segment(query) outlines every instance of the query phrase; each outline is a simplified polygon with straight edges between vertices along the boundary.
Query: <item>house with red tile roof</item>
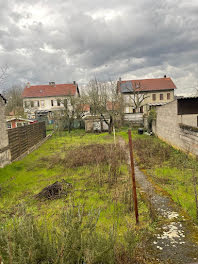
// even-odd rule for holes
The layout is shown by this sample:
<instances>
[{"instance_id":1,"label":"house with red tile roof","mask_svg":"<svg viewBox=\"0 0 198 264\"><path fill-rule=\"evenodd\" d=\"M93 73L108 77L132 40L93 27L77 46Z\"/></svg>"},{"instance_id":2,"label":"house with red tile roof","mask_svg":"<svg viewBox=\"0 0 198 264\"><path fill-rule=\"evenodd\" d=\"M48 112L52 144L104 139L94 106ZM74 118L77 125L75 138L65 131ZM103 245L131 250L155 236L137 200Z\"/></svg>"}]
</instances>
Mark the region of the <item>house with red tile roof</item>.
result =
<instances>
[{"instance_id":1,"label":"house with red tile roof","mask_svg":"<svg viewBox=\"0 0 198 264\"><path fill-rule=\"evenodd\" d=\"M27 113L27 117L30 118L34 118L39 115L49 115L55 111L63 110L65 101L66 99L68 107L72 106L71 105L70 103L71 97L76 97L80 96L78 85L76 82L74 82L70 84L57 84L54 82L49 82L49 84L47 85L31 85L28 82L22 94L23 100L24 111Z\"/></svg>"},{"instance_id":2,"label":"house with red tile roof","mask_svg":"<svg viewBox=\"0 0 198 264\"><path fill-rule=\"evenodd\" d=\"M171 78L165 76L162 78L145 79L137 80L121 80L121 77L117 83L117 92L122 93L124 101L125 106L124 111L126 120L132 113L141 113L148 114L149 110L158 106L163 105L174 100L174 90L177 88Z\"/></svg>"}]
</instances>

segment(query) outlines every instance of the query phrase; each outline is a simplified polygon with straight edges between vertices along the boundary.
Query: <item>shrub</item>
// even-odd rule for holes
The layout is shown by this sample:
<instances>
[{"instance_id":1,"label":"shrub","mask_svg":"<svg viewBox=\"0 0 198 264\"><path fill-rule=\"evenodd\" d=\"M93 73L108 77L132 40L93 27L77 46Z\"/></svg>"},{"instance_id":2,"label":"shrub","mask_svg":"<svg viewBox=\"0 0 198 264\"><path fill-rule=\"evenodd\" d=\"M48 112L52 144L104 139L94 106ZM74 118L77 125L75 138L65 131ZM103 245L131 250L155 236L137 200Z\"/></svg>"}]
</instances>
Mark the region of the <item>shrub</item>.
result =
<instances>
[{"instance_id":1,"label":"shrub","mask_svg":"<svg viewBox=\"0 0 198 264\"><path fill-rule=\"evenodd\" d=\"M156 165L160 165L162 164L170 158L171 154L171 148L170 146L160 142L156 141L155 141L151 138L147 138L145 139L136 139L134 142L134 148L136 153L138 157L139 164L144 168L152 168L156 166Z\"/></svg>"},{"instance_id":2,"label":"shrub","mask_svg":"<svg viewBox=\"0 0 198 264\"><path fill-rule=\"evenodd\" d=\"M109 234L105 236L96 232L96 226L99 214L98 212L90 212L86 215L81 207L76 208L70 207L66 213L62 213L61 220L59 224L59 228L55 228L49 229L46 224L39 224L33 216L25 214L19 218L14 218L11 225L3 225L0 231L0 253L3 258L4 263L21 263L25 264L40 263L44 264L51 263L101 263L114 263L114 247L116 239L116 231L112 229Z\"/></svg>"}]
</instances>

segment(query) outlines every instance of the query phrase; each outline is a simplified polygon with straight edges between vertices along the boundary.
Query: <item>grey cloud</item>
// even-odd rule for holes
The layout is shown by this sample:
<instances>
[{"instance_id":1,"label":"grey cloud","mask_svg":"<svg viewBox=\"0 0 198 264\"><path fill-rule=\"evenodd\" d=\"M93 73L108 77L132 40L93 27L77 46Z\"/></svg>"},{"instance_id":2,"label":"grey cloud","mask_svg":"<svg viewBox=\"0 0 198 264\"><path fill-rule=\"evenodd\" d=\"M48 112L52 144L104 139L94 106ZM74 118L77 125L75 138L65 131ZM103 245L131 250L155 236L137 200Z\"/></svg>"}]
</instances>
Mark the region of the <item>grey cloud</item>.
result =
<instances>
[{"instance_id":1,"label":"grey cloud","mask_svg":"<svg viewBox=\"0 0 198 264\"><path fill-rule=\"evenodd\" d=\"M198 19L197 15L198 5L197 1L178 0L174 1L168 0L141 0L137 1L103 0L83 0L67 1L59 0L55 2L51 0L39 1L8 0L8 3L0 3L0 20L1 24L0 31L0 46L4 47L2 52L0 48L0 61L10 65L10 73L9 84L26 80L36 83L43 83L52 80L62 82L75 80L85 82L90 78L96 75L100 79L116 78L123 76L141 78L151 75L157 77L167 70L167 74L173 77L175 82L185 89L185 82L194 82L197 77L197 65L198 53L197 48L198 40L197 29ZM35 16L36 12L30 13L37 8L39 16L40 9L47 10L47 14L43 17ZM116 16L111 19L105 19L102 15L114 12ZM17 7L31 7L22 13ZM20 21L28 21L22 26ZM184 75L187 76L183 82Z\"/></svg>"}]
</instances>

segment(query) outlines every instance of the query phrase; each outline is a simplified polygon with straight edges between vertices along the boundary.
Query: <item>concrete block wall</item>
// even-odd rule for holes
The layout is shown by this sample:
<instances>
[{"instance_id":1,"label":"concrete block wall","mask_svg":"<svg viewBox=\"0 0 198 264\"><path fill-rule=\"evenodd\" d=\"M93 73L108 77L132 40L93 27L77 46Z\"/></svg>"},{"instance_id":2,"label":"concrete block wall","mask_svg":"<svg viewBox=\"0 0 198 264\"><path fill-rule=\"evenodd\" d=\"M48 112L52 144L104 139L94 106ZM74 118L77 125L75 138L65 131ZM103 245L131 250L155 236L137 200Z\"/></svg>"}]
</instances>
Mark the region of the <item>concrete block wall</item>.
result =
<instances>
[{"instance_id":1,"label":"concrete block wall","mask_svg":"<svg viewBox=\"0 0 198 264\"><path fill-rule=\"evenodd\" d=\"M125 114L124 117L124 121L129 122L133 125L143 125L144 122L143 118L143 114L141 113L132 113L130 114Z\"/></svg>"},{"instance_id":2,"label":"concrete block wall","mask_svg":"<svg viewBox=\"0 0 198 264\"><path fill-rule=\"evenodd\" d=\"M1 96L0 97L0 168L1 168L10 163L11 159L11 157L8 140L8 136L6 124L5 115L5 103Z\"/></svg>"},{"instance_id":3,"label":"concrete block wall","mask_svg":"<svg viewBox=\"0 0 198 264\"><path fill-rule=\"evenodd\" d=\"M180 128L179 123L183 122L182 123L187 125L196 126L196 122L194 121L198 120L193 116L195 115L183 115L182 117L177 115L177 100L174 101L158 108L157 111L157 115L156 122L153 122L153 132L160 138L175 147L184 151L198 156L198 132L193 132L186 129Z\"/></svg>"}]
</instances>

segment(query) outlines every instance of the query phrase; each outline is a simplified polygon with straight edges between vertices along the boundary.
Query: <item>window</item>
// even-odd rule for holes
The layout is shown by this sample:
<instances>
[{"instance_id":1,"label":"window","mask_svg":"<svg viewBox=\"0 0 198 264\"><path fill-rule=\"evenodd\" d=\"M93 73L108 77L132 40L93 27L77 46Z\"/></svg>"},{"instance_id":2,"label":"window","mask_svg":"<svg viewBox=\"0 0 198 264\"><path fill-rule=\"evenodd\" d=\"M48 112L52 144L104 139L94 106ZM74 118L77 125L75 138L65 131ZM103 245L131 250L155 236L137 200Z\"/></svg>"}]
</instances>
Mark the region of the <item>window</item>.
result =
<instances>
[{"instance_id":1,"label":"window","mask_svg":"<svg viewBox=\"0 0 198 264\"><path fill-rule=\"evenodd\" d=\"M40 106L40 102L38 100L37 102L37 106L39 107Z\"/></svg>"},{"instance_id":2,"label":"window","mask_svg":"<svg viewBox=\"0 0 198 264\"><path fill-rule=\"evenodd\" d=\"M10 128L8 129L12 128L11 125L10 121L8 124L7 122L7 128Z\"/></svg>"},{"instance_id":3,"label":"window","mask_svg":"<svg viewBox=\"0 0 198 264\"><path fill-rule=\"evenodd\" d=\"M167 93L167 100L170 100L170 93Z\"/></svg>"},{"instance_id":4,"label":"window","mask_svg":"<svg viewBox=\"0 0 198 264\"><path fill-rule=\"evenodd\" d=\"M60 106L61 102L59 98L57 101L57 106Z\"/></svg>"},{"instance_id":5,"label":"window","mask_svg":"<svg viewBox=\"0 0 198 264\"><path fill-rule=\"evenodd\" d=\"M155 101L156 101L156 94L152 94L152 100Z\"/></svg>"},{"instance_id":6,"label":"window","mask_svg":"<svg viewBox=\"0 0 198 264\"><path fill-rule=\"evenodd\" d=\"M30 103L31 107L34 107L34 102L32 100Z\"/></svg>"},{"instance_id":7,"label":"window","mask_svg":"<svg viewBox=\"0 0 198 264\"><path fill-rule=\"evenodd\" d=\"M140 113L143 113L143 106L141 106L140 109Z\"/></svg>"},{"instance_id":8,"label":"window","mask_svg":"<svg viewBox=\"0 0 198 264\"><path fill-rule=\"evenodd\" d=\"M128 112L131 113L133 112L133 108L132 107L128 107Z\"/></svg>"},{"instance_id":9,"label":"window","mask_svg":"<svg viewBox=\"0 0 198 264\"><path fill-rule=\"evenodd\" d=\"M26 101L24 103L26 109L28 107L28 103L30 102Z\"/></svg>"},{"instance_id":10,"label":"window","mask_svg":"<svg viewBox=\"0 0 198 264\"><path fill-rule=\"evenodd\" d=\"M44 107L44 100L41 100L41 107Z\"/></svg>"},{"instance_id":11,"label":"window","mask_svg":"<svg viewBox=\"0 0 198 264\"><path fill-rule=\"evenodd\" d=\"M163 94L160 94L160 100L163 100Z\"/></svg>"},{"instance_id":12,"label":"window","mask_svg":"<svg viewBox=\"0 0 198 264\"><path fill-rule=\"evenodd\" d=\"M51 106L54 106L54 103L52 99L51 102Z\"/></svg>"},{"instance_id":13,"label":"window","mask_svg":"<svg viewBox=\"0 0 198 264\"><path fill-rule=\"evenodd\" d=\"M18 122L16 124L17 127L22 127L22 123Z\"/></svg>"},{"instance_id":14,"label":"window","mask_svg":"<svg viewBox=\"0 0 198 264\"><path fill-rule=\"evenodd\" d=\"M136 109L133 109L133 113L136 113Z\"/></svg>"}]
</instances>

